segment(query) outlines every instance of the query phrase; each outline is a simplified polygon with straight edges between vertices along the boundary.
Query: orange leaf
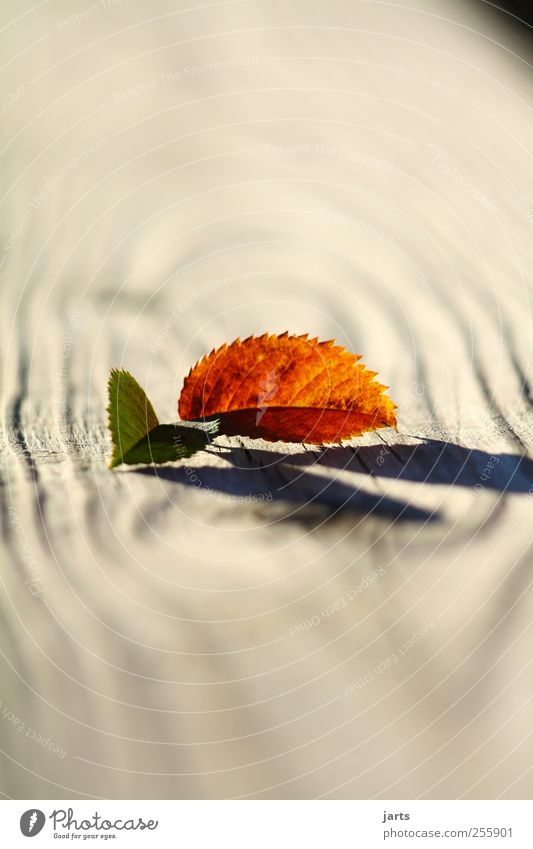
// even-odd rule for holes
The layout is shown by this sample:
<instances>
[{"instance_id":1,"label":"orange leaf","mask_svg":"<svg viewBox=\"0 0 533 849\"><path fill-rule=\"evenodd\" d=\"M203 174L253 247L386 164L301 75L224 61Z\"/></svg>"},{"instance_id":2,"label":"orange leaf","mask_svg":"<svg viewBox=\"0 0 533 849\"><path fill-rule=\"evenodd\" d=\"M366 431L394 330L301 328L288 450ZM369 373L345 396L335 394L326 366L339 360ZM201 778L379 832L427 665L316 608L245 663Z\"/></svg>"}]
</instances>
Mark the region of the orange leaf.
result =
<instances>
[{"instance_id":1,"label":"orange leaf","mask_svg":"<svg viewBox=\"0 0 533 849\"><path fill-rule=\"evenodd\" d=\"M386 387L375 381L375 372L369 371L359 362L360 358L330 341L320 342L305 335L293 336L284 333L278 336L265 334L226 344L204 357L192 368L184 382L178 405L179 414L182 420L202 419L215 416L220 419L220 434L241 435L273 441L279 440L315 444L337 442L378 428L396 426L395 405L384 393Z\"/></svg>"}]
</instances>

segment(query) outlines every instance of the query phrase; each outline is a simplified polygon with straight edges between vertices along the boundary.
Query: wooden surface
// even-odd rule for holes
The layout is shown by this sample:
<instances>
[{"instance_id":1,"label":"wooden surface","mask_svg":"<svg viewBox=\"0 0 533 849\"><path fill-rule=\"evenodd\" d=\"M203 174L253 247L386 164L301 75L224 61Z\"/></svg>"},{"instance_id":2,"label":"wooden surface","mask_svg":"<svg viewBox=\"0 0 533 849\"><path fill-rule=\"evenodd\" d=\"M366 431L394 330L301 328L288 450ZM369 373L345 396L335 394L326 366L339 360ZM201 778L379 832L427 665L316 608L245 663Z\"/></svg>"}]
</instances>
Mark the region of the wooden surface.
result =
<instances>
[{"instance_id":1,"label":"wooden surface","mask_svg":"<svg viewBox=\"0 0 533 849\"><path fill-rule=\"evenodd\" d=\"M427 1L415 3L251 0L205 5L129 2L74 6L66 0L36 4L4 0L0 12L2 62L0 355L2 368L0 715L0 790L6 797L523 798L532 793L532 493L530 364L533 198L531 154L533 90L526 41L498 25L487 5ZM380 373L399 409L399 427L323 452L233 438L185 463L153 469L107 471L109 440L105 428L106 380L111 365L127 367L146 388L162 421L173 421L182 378L201 354L240 335L287 330L338 339Z\"/></svg>"}]
</instances>

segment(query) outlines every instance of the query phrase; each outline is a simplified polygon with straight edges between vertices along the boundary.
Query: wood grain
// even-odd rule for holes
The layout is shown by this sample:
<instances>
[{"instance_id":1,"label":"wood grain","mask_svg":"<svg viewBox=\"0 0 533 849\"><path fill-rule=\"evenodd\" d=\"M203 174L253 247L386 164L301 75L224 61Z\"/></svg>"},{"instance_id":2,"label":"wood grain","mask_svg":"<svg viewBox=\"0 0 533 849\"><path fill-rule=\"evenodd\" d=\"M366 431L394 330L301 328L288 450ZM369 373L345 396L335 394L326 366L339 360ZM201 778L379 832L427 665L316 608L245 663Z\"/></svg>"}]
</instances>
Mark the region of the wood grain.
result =
<instances>
[{"instance_id":1,"label":"wood grain","mask_svg":"<svg viewBox=\"0 0 533 849\"><path fill-rule=\"evenodd\" d=\"M531 405L532 93L530 56L512 29L498 29L487 8L429 0L410 9L398 4L246 0L194 8L162 0L152 12L140 3L107 4L79 19L66 0L34 6L9 0L0 9L3 68L0 358L2 366L0 716L0 790L6 798L530 798L532 789L531 544L533 474ZM107 375L112 366L128 368L146 388L161 421L173 421L182 380L199 356L238 336L286 331L336 339L378 371L398 406L399 426L326 451L231 437L182 464L109 472L105 416Z\"/></svg>"}]
</instances>

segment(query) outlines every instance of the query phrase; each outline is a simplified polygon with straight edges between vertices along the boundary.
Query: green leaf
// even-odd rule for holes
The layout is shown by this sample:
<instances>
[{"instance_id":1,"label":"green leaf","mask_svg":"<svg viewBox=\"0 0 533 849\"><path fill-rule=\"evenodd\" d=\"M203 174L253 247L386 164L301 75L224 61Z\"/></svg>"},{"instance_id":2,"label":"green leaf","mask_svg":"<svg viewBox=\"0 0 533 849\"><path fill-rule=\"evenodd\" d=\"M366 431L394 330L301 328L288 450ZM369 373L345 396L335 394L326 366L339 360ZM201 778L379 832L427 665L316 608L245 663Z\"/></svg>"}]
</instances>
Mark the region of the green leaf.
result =
<instances>
[{"instance_id":1,"label":"green leaf","mask_svg":"<svg viewBox=\"0 0 533 849\"><path fill-rule=\"evenodd\" d=\"M207 446L218 429L219 424L217 420L203 423L188 424L160 424L152 405L143 389L129 372L114 368L111 372L108 385L109 396L108 421L113 443L113 451L108 468L114 468L122 463L133 464L163 463L189 457Z\"/></svg>"}]
</instances>

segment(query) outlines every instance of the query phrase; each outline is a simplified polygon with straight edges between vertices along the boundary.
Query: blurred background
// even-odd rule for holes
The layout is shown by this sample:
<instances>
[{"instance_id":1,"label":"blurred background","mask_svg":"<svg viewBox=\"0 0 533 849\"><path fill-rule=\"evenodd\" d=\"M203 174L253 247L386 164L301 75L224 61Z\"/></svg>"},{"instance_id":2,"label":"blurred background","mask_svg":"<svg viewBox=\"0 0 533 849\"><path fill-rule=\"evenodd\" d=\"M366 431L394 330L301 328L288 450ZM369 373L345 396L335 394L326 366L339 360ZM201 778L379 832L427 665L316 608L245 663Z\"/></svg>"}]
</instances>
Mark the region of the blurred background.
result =
<instances>
[{"instance_id":1,"label":"blurred background","mask_svg":"<svg viewBox=\"0 0 533 849\"><path fill-rule=\"evenodd\" d=\"M529 578L531 502L531 275L533 244L531 8L454 0L289 0L142 3L137 0L4 0L0 10L1 79L0 354L2 369L2 513L0 666L0 790L5 797L529 798L531 791L531 591ZM183 376L200 356L224 342L269 330L335 338L380 373L399 409L399 434L368 435L352 449L307 457L300 446L256 446L230 439L226 452L191 460L199 486L182 469L112 473L107 470L106 383L110 366L127 367L147 390L162 421L173 421ZM273 496L268 506L251 500L263 492Z\"/></svg>"}]
</instances>

